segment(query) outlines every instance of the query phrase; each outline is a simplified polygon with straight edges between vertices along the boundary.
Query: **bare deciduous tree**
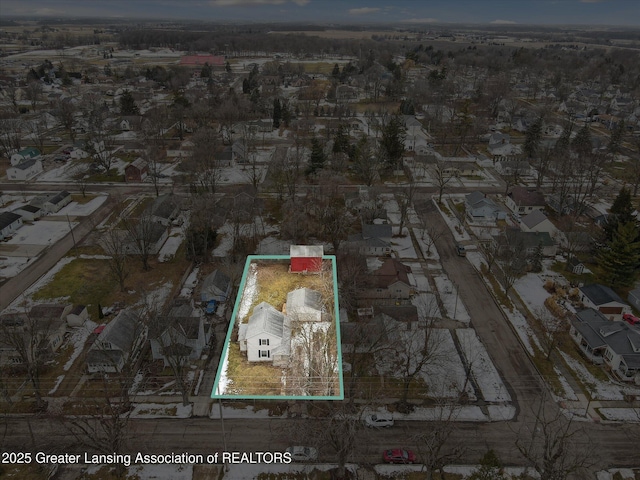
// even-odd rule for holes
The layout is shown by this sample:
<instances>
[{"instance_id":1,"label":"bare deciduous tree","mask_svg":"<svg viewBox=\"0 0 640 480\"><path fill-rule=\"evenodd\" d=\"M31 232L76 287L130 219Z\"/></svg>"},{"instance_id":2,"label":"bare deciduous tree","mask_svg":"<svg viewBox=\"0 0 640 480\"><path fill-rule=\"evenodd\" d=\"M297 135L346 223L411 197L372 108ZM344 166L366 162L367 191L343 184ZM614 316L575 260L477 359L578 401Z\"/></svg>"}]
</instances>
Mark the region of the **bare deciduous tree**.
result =
<instances>
[{"instance_id":1,"label":"bare deciduous tree","mask_svg":"<svg viewBox=\"0 0 640 480\"><path fill-rule=\"evenodd\" d=\"M518 433L515 443L516 448L538 474L541 480L567 480L570 475L577 474L583 478L587 478L587 469L595 463L597 457L587 432L573 423L572 419L568 419L557 409L553 412L548 412L542 404L535 415L535 421L532 426L528 421Z\"/></svg>"},{"instance_id":2,"label":"bare deciduous tree","mask_svg":"<svg viewBox=\"0 0 640 480\"><path fill-rule=\"evenodd\" d=\"M125 238L127 232L111 228L102 235L100 239L100 243L104 251L109 257L108 262L109 270L113 278L118 282L121 292L125 292L125 282L129 275L128 260L128 250Z\"/></svg>"}]
</instances>

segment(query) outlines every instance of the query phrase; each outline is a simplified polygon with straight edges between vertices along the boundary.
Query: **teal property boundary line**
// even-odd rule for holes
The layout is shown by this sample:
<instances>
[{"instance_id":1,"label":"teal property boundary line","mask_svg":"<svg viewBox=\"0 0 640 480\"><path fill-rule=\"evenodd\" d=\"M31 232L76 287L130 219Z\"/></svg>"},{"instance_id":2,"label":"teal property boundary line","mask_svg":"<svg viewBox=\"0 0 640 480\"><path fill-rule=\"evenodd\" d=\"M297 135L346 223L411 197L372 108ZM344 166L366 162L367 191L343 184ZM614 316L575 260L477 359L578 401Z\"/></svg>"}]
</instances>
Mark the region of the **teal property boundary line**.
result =
<instances>
[{"instance_id":1,"label":"teal property boundary line","mask_svg":"<svg viewBox=\"0 0 640 480\"><path fill-rule=\"evenodd\" d=\"M256 261L267 260L286 260L290 261L291 257L287 255L249 255L246 260L243 274L231 319L220 360L211 396L214 399L238 399L285 400L344 400L344 392L342 362L341 341L338 294L337 271L337 264L335 255L328 255L322 256L323 260L330 260L332 265L335 321L338 363L338 371L340 394L333 396L290 396L268 395L222 394L215 392L219 390L219 384L228 356L228 350L231 339L233 329L237 320L237 315L245 287L251 263Z\"/></svg>"}]
</instances>

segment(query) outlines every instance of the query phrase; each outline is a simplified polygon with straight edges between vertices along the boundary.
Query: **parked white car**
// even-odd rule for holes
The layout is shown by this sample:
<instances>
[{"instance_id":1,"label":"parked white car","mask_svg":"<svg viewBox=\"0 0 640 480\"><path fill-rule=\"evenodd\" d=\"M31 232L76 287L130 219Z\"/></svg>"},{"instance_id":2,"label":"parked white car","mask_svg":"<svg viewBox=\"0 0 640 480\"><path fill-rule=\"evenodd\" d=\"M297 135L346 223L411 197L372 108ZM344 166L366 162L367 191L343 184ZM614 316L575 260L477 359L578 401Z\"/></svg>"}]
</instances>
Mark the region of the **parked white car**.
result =
<instances>
[{"instance_id":1,"label":"parked white car","mask_svg":"<svg viewBox=\"0 0 640 480\"><path fill-rule=\"evenodd\" d=\"M312 447L300 446L295 446L286 448L286 452L291 454L292 460L298 462L306 462L313 461L317 460L318 454L317 449Z\"/></svg>"},{"instance_id":2,"label":"parked white car","mask_svg":"<svg viewBox=\"0 0 640 480\"><path fill-rule=\"evenodd\" d=\"M364 418L364 422L367 427L390 427L394 425L394 420L391 414L381 413L372 414L368 415Z\"/></svg>"}]
</instances>

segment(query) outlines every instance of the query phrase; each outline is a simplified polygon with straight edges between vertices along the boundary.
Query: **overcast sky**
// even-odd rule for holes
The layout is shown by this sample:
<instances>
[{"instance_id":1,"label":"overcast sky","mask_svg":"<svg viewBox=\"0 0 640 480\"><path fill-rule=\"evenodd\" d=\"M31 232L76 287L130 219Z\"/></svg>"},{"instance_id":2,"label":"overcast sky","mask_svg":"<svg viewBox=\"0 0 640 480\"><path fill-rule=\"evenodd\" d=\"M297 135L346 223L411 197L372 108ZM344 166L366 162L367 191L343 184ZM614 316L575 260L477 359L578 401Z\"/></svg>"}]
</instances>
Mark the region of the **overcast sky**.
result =
<instances>
[{"instance_id":1,"label":"overcast sky","mask_svg":"<svg viewBox=\"0 0 640 480\"><path fill-rule=\"evenodd\" d=\"M417 24L443 23L546 24L640 25L640 0L389 0L153 0L0 0L0 16L22 15L143 18L194 19L210 21L285 22L289 21L351 23L402 22Z\"/></svg>"}]
</instances>

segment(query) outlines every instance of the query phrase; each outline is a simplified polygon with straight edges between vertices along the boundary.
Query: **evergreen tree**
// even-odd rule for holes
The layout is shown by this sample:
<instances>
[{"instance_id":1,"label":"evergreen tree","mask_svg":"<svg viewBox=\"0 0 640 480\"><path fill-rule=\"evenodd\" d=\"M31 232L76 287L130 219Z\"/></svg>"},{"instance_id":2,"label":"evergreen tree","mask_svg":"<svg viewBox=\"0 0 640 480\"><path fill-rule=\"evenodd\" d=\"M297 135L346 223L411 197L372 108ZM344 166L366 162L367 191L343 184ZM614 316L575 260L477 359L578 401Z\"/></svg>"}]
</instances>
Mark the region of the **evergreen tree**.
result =
<instances>
[{"instance_id":1,"label":"evergreen tree","mask_svg":"<svg viewBox=\"0 0 640 480\"><path fill-rule=\"evenodd\" d=\"M244 80L243 78L242 86L243 94L247 94L250 93L250 86L249 81L246 77Z\"/></svg>"},{"instance_id":2,"label":"evergreen tree","mask_svg":"<svg viewBox=\"0 0 640 480\"><path fill-rule=\"evenodd\" d=\"M345 129L343 125L340 125L337 130L334 140L333 149L332 148L333 153L337 153L342 152L347 153L349 150L349 138Z\"/></svg>"},{"instance_id":3,"label":"evergreen tree","mask_svg":"<svg viewBox=\"0 0 640 480\"><path fill-rule=\"evenodd\" d=\"M592 152L593 147L591 141L591 137L589 124L585 123L585 125L578 131L571 144L572 148L575 150L578 155L582 157L586 156Z\"/></svg>"},{"instance_id":4,"label":"evergreen tree","mask_svg":"<svg viewBox=\"0 0 640 480\"><path fill-rule=\"evenodd\" d=\"M638 276L640 263L640 241L638 241L638 229L635 222L619 223L617 229L614 233L612 240L599 253L598 258L600 266L603 272L603 281L610 286L614 288L619 287L627 287L632 286Z\"/></svg>"},{"instance_id":5,"label":"evergreen tree","mask_svg":"<svg viewBox=\"0 0 640 480\"><path fill-rule=\"evenodd\" d=\"M120 111L121 115L138 115L140 114L139 110L131 93L129 90L125 90L120 98Z\"/></svg>"},{"instance_id":6,"label":"evergreen tree","mask_svg":"<svg viewBox=\"0 0 640 480\"><path fill-rule=\"evenodd\" d=\"M611 241L620 224L624 224L637 221L633 215L634 208L632 203L630 190L624 187L623 187L614 201L610 209L610 213L604 228L605 241Z\"/></svg>"},{"instance_id":7,"label":"evergreen tree","mask_svg":"<svg viewBox=\"0 0 640 480\"><path fill-rule=\"evenodd\" d=\"M340 69L338 64L336 63L333 68L332 73L332 77L336 78L339 77L340 73Z\"/></svg>"},{"instance_id":8,"label":"evergreen tree","mask_svg":"<svg viewBox=\"0 0 640 480\"><path fill-rule=\"evenodd\" d=\"M210 78L211 76L212 71L211 66L207 63L205 63L202 68L200 74L201 77L204 78Z\"/></svg>"},{"instance_id":9,"label":"evergreen tree","mask_svg":"<svg viewBox=\"0 0 640 480\"><path fill-rule=\"evenodd\" d=\"M229 61L226 61L225 66L225 70L227 73L231 73L232 69Z\"/></svg>"},{"instance_id":10,"label":"evergreen tree","mask_svg":"<svg viewBox=\"0 0 640 480\"><path fill-rule=\"evenodd\" d=\"M310 155L309 166L307 169L307 175L310 175L314 173L318 170L323 168L326 159L323 147L319 140L314 137L311 142L311 151Z\"/></svg>"},{"instance_id":11,"label":"evergreen tree","mask_svg":"<svg viewBox=\"0 0 640 480\"><path fill-rule=\"evenodd\" d=\"M480 467L472 473L468 480L499 480L504 479L503 467L502 463L495 452L493 450L489 450L482 458L480 461Z\"/></svg>"},{"instance_id":12,"label":"evergreen tree","mask_svg":"<svg viewBox=\"0 0 640 480\"><path fill-rule=\"evenodd\" d=\"M98 303L98 319L102 319L104 318L104 314L100 303Z\"/></svg>"},{"instance_id":13,"label":"evergreen tree","mask_svg":"<svg viewBox=\"0 0 640 480\"><path fill-rule=\"evenodd\" d=\"M275 98L273 102L273 127L277 129L278 128L280 127L280 124L282 116L282 109L280 101L278 98Z\"/></svg>"},{"instance_id":14,"label":"evergreen tree","mask_svg":"<svg viewBox=\"0 0 640 480\"><path fill-rule=\"evenodd\" d=\"M531 267L533 272L541 272L543 268L543 248L541 243L539 243L533 253L531 260Z\"/></svg>"},{"instance_id":15,"label":"evergreen tree","mask_svg":"<svg viewBox=\"0 0 640 480\"><path fill-rule=\"evenodd\" d=\"M291 119L291 111L287 102L283 101L281 104L282 114L282 123L283 121L285 127L289 127L289 126Z\"/></svg>"},{"instance_id":16,"label":"evergreen tree","mask_svg":"<svg viewBox=\"0 0 640 480\"><path fill-rule=\"evenodd\" d=\"M383 129L380 145L385 157L384 160L384 165L387 170L393 170L397 168L404 152L404 148L406 133L403 122L400 116L396 115L391 119Z\"/></svg>"},{"instance_id":17,"label":"evergreen tree","mask_svg":"<svg viewBox=\"0 0 640 480\"><path fill-rule=\"evenodd\" d=\"M542 119L538 118L526 131L526 136L524 146L524 151L529 158L535 158L537 154L542 136Z\"/></svg>"},{"instance_id":18,"label":"evergreen tree","mask_svg":"<svg viewBox=\"0 0 640 480\"><path fill-rule=\"evenodd\" d=\"M607 148L610 154L615 155L619 151L622 141L625 130L625 124L624 119L621 119L613 130L611 134L609 143Z\"/></svg>"}]
</instances>

